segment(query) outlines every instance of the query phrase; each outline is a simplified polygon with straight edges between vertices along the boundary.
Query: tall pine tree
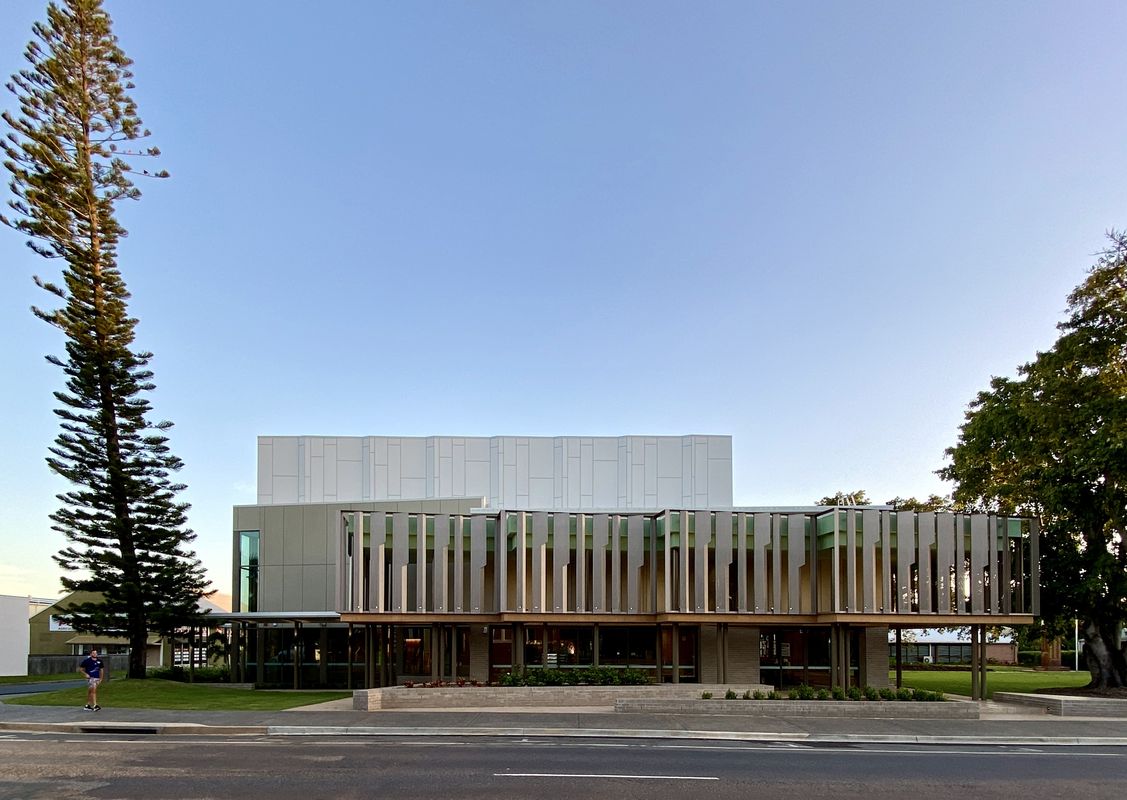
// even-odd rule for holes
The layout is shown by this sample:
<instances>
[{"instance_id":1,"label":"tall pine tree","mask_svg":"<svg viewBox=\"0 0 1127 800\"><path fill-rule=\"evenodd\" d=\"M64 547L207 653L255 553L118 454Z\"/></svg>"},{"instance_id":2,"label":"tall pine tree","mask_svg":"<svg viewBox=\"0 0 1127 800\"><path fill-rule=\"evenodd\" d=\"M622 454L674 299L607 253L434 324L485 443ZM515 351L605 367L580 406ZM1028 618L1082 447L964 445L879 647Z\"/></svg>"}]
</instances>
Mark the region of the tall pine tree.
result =
<instances>
[{"instance_id":1,"label":"tall pine tree","mask_svg":"<svg viewBox=\"0 0 1127 800\"><path fill-rule=\"evenodd\" d=\"M168 422L150 423L151 354L133 349L136 320L127 313L129 295L117 265L117 242L127 233L114 217L117 202L141 196L132 179L139 174L125 159L156 157L159 150L130 145L149 136L129 95L131 62L120 49L100 0L67 0L48 6L46 22L37 23L25 54L30 67L14 75L8 87L19 100L19 112L2 114L11 131L3 143L15 214L0 221L29 237L28 244L38 255L64 261L61 284L34 278L60 307L32 312L64 333L66 357L47 356L66 376L65 391L55 391L61 428L47 459L50 468L71 483L51 521L68 543L54 558L69 573L61 579L65 589L99 592L104 600L73 605L63 617L81 631L127 636L130 644L130 677L144 678L147 635L168 635L198 616L197 603L207 586L202 567L189 545L196 537L186 526L186 505L176 499L183 487L171 479L182 463L167 447Z\"/></svg>"}]
</instances>

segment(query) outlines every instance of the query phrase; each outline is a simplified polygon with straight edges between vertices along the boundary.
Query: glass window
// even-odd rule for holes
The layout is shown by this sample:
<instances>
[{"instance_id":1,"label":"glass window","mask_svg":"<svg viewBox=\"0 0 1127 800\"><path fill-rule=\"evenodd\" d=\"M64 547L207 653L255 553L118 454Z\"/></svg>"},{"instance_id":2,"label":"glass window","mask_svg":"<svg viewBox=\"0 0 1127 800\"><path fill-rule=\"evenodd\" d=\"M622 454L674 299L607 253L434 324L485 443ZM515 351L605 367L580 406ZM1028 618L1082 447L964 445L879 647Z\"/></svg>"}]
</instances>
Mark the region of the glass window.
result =
<instances>
[{"instance_id":1,"label":"glass window","mask_svg":"<svg viewBox=\"0 0 1127 800\"><path fill-rule=\"evenodd\" d=\"M260 545L260 531L240 531L239 536L240 558L240 568L239 572L240 590L239 596L240 602L239 612L253 612L259 610L257 601Z\"/></svg>"}]
</instances>

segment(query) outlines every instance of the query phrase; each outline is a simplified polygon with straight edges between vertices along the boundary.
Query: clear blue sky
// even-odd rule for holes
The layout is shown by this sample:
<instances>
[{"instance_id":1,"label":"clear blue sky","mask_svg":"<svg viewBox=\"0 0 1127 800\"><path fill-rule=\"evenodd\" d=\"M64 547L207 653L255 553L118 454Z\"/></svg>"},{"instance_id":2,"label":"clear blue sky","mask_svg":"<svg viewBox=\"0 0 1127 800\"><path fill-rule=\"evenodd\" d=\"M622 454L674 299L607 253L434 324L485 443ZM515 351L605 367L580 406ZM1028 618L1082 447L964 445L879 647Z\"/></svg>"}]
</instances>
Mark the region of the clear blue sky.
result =
<instances>
[{"instance_id":1,"label":"clear blue sky","mask_svg":"<svg viewBox=\"0 0 1127 800\"><path fill-rule=\"evenodd\" d=\"M123 48L135 61L135 98L173 179L141 186L146 196L120 213L130 233L120 252L142 346L155 352L157 416L172 419L200 555L219 589L229 592L231 504L255 502L255 436L262 434L338 435L724 433L733 435L737 504L806 503L838 489L864 488L876 500L947 491L935 474L975 392L1051 343L1069 290L1081 280L1107 228L1127 226L1127 6L1121 2L1050 3L238 2L161 3L107 0ZM30 275L55 276L57 265L34 256L14 232L0 229L0 412L6 423L0 470L0 594L57 594L53 555L63 543L46 519L62 486L42 461L56 428L51 395L63 379L42 357L62 350L61 338L26 310L47 300ZM6 0L0 36L0 75L19 70L32 23L45 15L41 0Z\"/></svg>"}]
</instances>

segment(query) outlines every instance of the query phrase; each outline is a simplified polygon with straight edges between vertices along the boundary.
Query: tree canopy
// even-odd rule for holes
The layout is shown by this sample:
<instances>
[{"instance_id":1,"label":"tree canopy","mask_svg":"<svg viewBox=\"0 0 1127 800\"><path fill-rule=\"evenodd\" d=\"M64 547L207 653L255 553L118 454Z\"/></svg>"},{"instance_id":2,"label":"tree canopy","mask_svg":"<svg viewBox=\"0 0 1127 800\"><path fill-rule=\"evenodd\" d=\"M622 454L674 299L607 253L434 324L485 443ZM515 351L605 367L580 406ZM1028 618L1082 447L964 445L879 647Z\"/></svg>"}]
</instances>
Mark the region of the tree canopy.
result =
<instances>
[{"instance_id":1,"label":"tree canopy","mask_svg":"<svg viewBox=\"0 0 1127 800\"><path fill-rule=\"evenodd\" d=\"M158 156L157 148L130 149L131 143L149 136L127 91L132 88L130 65L111 30L111 22L99 0L70 0L47 8L47 21L36 24L25 54L30 67L14 75L8 87L19 101L19 113L4 112L3 118L12 131L2 145L14 195L11 218L0 215L0 221L28 237L28 245L39 255L64 262L61 284L36 278L58 307L33 312L64 333L66 357L47 356L65 375L65 390L54 392L61 429L46 459L51 469L69 482L70 488L57 496L62 506L49 518L68 543L54 559L69 573L62 580L65 589L97 592L103 601L80 603L61 616L80 630L128 636L130 644L130 677L144 677L147 634L169 634L197 616L197 603L206 586L201 564L187 545L195 536L186 526L187 505L176 499L183 487L170 477L182 467L167 445L168 422L150 422L151 354L134 349L136 320L127 313L129 294L117 264L117 245L126 232L114 216L117 202L140 197L132 177L148 172L134 170L126 159Z\"/></svg>"},{"instance_id":2,"label":"tree canopy","mask_svg":"<svg viewBox=\"0 0 1127 800\"><path fill-rule=\"evenodd\" d=\"M948 449L949 464L939 473L956 484L954 499L1002 511L1035 514L1042 518L1041 574L1043 615L1051 626L1076 617L1083 621L1086 654L1096 688L1127 685L1120 631L1127 619L1127 449L1127 233L1111 231L1109 248L1103 251L1083 282L1068 297L1068 317L1058 325L1060 335L1053 346L1019 368L1017 378L995 377L970 405L956 445Z\"/></svg>"}]
</instances>

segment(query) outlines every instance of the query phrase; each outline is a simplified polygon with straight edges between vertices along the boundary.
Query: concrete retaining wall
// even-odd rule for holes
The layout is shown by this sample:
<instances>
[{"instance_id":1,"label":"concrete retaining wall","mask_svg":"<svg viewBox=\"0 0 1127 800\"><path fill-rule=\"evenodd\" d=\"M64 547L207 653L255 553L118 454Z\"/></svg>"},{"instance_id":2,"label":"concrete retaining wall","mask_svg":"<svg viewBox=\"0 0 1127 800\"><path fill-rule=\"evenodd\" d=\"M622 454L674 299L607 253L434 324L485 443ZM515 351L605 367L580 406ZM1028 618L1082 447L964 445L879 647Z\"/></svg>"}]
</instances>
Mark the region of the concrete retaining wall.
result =
<instances>
[{"instance_id":1,"label":"concrete retaining wall","mask_svg":"<svg viewBox=\"0 0 1127 800\"><path fill-rule=\"evenodd\" d=\"M729 688L741 694L745 691L770 691L771 687L755 684L706 685L702 684L662 684L647 686L466 687L394 687L354 690L352 707L356 710L452 708L553 707L613 706L621 699L648 699L660 706L672 700L699 698L702 691L709 691L722 696Z\"/></svg>"},{"instance_id":2,"label":"concrete retaining wall","mask_svg":"<svg viewBox=\"0 0 1127 800\"><path fill-rule=\"evenodd\" d=\"M1094 717L1127 718L1127 700L1110 698L1031 694L1023 693L996 692L992 698L997 702L1041 708L1048 714L1065 717Z\"/></svg>"},{"instance_id":3,"label":"concrete retaining wall","mask_svg":"<svg viewBox=\"0 0 1127 800\"><path fill-rule=\"evenodd\" d=\"M685 700L621 699L615 702L615 712L629 713L710 715L733 715L765 717L882 718L917 719L979 719L979 704L960 702L887 701L835 701L749 700Z\"/></svg>"}]
</instances>

